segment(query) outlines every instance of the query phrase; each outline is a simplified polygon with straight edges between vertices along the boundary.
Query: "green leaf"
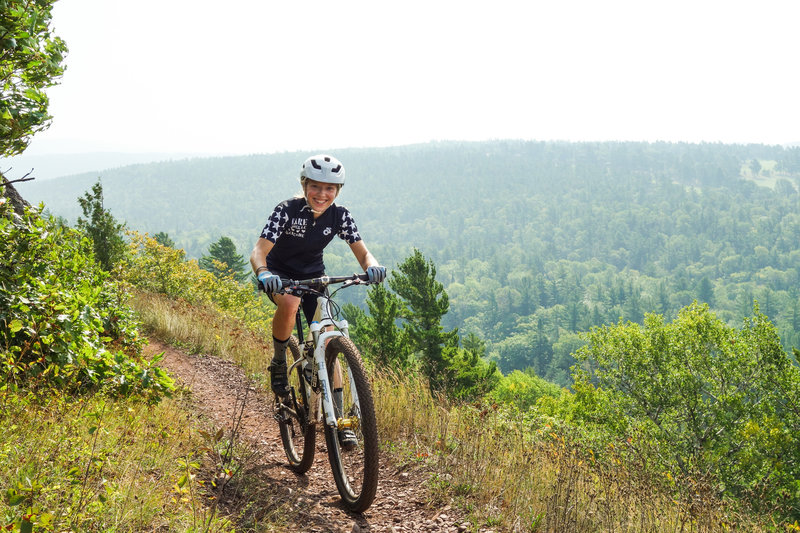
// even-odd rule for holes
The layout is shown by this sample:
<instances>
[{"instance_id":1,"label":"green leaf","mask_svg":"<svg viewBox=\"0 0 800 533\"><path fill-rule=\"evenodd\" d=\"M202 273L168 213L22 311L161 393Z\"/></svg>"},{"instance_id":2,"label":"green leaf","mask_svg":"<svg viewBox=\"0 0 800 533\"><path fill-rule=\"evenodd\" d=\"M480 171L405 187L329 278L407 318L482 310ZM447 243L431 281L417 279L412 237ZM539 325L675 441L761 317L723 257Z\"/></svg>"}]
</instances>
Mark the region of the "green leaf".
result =
<instances>
[{"instance_id":1,"label":"green leaf","mask_svg":"<svg viewBox=\"0 0 800 533\"><path fill-rule=\"evenodd\" d=\"M21 320L17 319L13 319L9 326L9 329L11 333L15 333L19 331L23 328L23 324Z\"/></svg>"},{"instance_id":2,"label":"green leaf","mask_svg":"<svg viewBox=\"0 0 800 533\"><path fill-rule=\"evenodd\" d=\"M38 521L40 526L45 527L51 527L55 517L52 513L44 512L39 515L39 519Z\"/></svg>"}]
</instances>

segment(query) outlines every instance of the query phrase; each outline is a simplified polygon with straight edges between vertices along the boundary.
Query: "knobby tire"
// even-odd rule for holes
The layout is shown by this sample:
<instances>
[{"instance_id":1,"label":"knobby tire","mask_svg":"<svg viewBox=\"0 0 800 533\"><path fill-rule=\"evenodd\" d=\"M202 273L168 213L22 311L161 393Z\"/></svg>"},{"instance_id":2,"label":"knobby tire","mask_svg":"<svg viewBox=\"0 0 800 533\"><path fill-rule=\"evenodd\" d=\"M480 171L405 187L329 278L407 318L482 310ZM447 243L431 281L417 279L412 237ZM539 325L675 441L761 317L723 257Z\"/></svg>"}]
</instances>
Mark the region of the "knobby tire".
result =
<instances>
[{"instance_id":1,"label":"knobby tire","mask_svg":"<svg viewBox=\"0 0 800 533\"><path fill-rule=\"evenodd\" d=\"M325 435L329 459L336 485L344 504L348 510L359 513L368 509L374 500L378 482L378 443L377 426L372 391L358 350L348 337L333 337L326 347L326 363L331 391L334 387L335 360L338 360L341 366L344 383L344 395L343 417L358 419L358 427L355 431L359 443L353 450L345 450L340 447L336 428L332 428L325 424ZM355 388L360 408L359 413L351 396L351 387ZM352 383L347 371L348 367L352 374Z\"/></svg>"}]
</instances>

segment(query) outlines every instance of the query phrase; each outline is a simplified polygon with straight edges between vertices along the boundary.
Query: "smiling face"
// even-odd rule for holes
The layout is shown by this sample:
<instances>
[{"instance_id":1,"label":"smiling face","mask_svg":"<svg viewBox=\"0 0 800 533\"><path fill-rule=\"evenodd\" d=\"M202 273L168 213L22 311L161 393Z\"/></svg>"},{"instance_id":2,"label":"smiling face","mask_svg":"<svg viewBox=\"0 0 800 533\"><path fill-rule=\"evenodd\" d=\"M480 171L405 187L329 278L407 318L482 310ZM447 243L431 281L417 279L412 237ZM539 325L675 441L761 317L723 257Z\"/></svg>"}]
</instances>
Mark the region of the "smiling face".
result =
<instances>
[{"instance_id":1,"label":"smiling face","mask_svg":"<svg viewBox=\"0 0 800 533\"><path fill-rule=\"evenodd\" d=\"M308 204L314 213L315 218L324 213L333 202L338 194L340 188L336 184L332 184L306 179L303 184L305 197Z\"/></svg>"}]
</instances>

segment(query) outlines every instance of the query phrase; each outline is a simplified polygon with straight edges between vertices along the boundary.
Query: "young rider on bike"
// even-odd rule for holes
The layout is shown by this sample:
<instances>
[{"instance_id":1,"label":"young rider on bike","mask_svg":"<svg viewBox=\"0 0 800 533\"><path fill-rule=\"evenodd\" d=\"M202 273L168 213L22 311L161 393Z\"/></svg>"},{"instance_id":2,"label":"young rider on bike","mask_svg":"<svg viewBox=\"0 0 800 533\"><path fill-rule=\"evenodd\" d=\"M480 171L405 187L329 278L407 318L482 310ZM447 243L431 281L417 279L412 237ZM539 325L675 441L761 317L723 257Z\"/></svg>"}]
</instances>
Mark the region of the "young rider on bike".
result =
<instances>
[{"instance_id":1,"label":"young rider on bike","mask_svg":"<svg viewBox=\"0 0 800 533\"><path fill-rule=\"evenodd\" d=\"M327 155L317 155L306 159L299 175L304 194L279 203L269 218L250 256L250 262L261 287L277 305L272 326L274 353L269 369L271 374L271 388L277 396L288 395L286 351L297 311L300 305L309 324L316 308L316 298L311 296L301 298L286 294L276 294L282 287L281 279L308 279L324 275L323 250L336 235L347 242L360 265L369 277L369 282L383 282L387 270L378 263L366 247L348 210L333 203L344 183L345 171L339 160ZM342 390L333 389L334 404L341 410Z\"/></svg>"}]
</instances>

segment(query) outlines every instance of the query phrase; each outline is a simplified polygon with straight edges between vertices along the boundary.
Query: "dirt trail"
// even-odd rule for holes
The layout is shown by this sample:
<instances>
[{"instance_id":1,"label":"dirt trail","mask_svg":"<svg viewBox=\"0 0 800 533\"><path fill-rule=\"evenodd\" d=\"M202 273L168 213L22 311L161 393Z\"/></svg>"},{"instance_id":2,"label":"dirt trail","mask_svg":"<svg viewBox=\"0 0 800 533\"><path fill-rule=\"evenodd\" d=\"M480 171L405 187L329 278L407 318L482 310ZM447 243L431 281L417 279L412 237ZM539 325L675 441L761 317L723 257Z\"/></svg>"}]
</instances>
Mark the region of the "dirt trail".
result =
<instances>
[{"instance_id":1,"label":"dirt trail","mask_svg":"<svg viewBox=\"0 0 800 533\"><path fill-rule=\"evenodd\" d=\"M277 425L272 416L271 397L248 380L241 369L231 362L209 355L190 355L151 338L147 351L151 353L166 352L162 364L177 381L190 389L192 407L206 419L215 430L221 428L230 433L236 419L236 413L242 410L240 437L255 451L248 477L257 479L259 489L249 485L247 492L251 506L248 512L256 515L267 507L277 508L280 504L293 508L283 530L310 533L373 533L440 532L455 533L474 530L460 512L448 506L432 506L424 489L427 476L423 471L400 468L382 454L380 465L380 479L375 504L361 515L348 512L341 505L328 463L323 434L318 434L314 466L306 475L298 476L287 467ZM244 505L241 487L230 484L222 498L222 507L242 509Z\"/></svg>"}]
</instances>

